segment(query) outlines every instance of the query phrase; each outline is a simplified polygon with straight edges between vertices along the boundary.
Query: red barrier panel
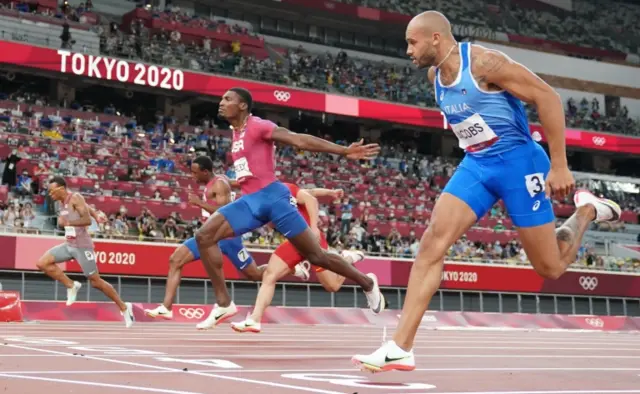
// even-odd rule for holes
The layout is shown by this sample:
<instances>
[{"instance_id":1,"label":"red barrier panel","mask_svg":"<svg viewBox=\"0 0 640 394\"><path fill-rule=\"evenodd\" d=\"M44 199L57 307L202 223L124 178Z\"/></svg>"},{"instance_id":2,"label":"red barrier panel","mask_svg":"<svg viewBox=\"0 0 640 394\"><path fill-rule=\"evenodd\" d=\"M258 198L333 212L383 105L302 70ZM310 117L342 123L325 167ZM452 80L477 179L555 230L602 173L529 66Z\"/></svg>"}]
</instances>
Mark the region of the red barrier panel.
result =
<instances>
[{"instance_id":1,"label":"red barrier panel","mask_svg":"<svg viewBox=\"0 0 640 394\"><path fill-rule=\"evenodd\" d=\"M542 279L530 266L516 266L501 264L452 262L447 260L440 288L445 289L525 293L561 294L590 296L640 297L640 274L586 270L569 270L557 280ZM169 257L179 245L173 244L95 240L96 256L100 272L104 274L135 276L167 276ZM35 264L41 255L51 248L63 242L63 238L23 235L0 235L0 244L3 248L3 254L0 258L0 267L5 269L36 270ZM375 273L378 277L381 286L406 287L411 267L411 259L367 258L356 266L362 271ZM201 262L195 262L186 266L183 271L184 277L201 278L208 278ZM267 263L271 254L270 250L249 249L258 266ZM229 261L225 261L224 270L227 279L244 279L243 275L234 268ZM80 268L74 261L61 267L71 272L81 272ZM311 281L316 282L315 274L312 274ZM291 281L299 279L291 277Z\"/></svg>"},{"instance_id":2,"label":"red barrier panel","mask_svg":"<svg viewBox=\"0 0 640 394\"><path fill-rule=\"evenodd\" d=\"M552 329L602 331L640 331L640 318L613 316L578 316L535 314L509 314L466 312L429 312L422 318L422 327L433 329L523 329L531 330ZM399 320L399 310L388 310L376 316L367 310L352 308L314 308L292 307L269 307L262 323L280 324L319 325L319 324L396 326ZM113 303L77 302L68 308L63 302L51 302L23 301L25 320L60 321L91 321L112 322L123 321L118 309ZM208 316L212 307L208 305L177 304L173 306L174 319L169 322L196 324ZM152 319L143 314L144 309L153 308L157 304L137 303L133 305L137 323L168 322L164 319ZM231 320L240 321L245 318L251 307L239 306L239 313Z\"/></svg>"}]
</instances>

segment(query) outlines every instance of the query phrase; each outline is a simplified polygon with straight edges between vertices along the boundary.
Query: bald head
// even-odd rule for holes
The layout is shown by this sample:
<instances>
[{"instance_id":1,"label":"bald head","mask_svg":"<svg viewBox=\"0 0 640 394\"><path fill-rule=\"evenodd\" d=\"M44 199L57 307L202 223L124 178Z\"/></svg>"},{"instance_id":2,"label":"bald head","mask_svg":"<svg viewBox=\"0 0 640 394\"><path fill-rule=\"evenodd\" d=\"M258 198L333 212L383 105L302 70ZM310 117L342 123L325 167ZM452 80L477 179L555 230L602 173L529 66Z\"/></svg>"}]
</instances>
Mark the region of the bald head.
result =
<instances>
[{"instance_id":1,"label":"bald head","mask_svg":"<svg viewBox=\"0 0 640 394\"><path fill-rule=\"evenodd\" d=\"M407 54L419 68L424 68L439 64L436 60L442 59L442 47L446 47L447 52L455 42L450 23L446 17L441 13L436 11L425 11L415 16L408 25L406 31L406 40L408 45Z\"/></svg>"},{"instance_id":2,"label":"bald head","mask_svg":"<svg viewBox=\"0 0 640 394\"><path fill-rule=\"evenodd\" d=\"M410 22L407 28L408 29L421 31L426 34L439 33L443 35L451 35L452 33L451 25L449 21L442 13L435 11L425 11L415 16Z\"/></svg>"}]
</instances>

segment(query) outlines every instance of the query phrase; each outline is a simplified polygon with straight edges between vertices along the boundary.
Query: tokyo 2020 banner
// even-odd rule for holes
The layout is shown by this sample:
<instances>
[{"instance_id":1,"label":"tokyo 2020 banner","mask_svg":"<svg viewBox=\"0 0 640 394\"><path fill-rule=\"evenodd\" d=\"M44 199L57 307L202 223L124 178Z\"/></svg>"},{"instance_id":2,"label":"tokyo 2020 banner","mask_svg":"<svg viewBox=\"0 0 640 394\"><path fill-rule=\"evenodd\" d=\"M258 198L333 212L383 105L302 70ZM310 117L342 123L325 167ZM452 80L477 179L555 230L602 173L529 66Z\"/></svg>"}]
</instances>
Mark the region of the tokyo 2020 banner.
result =
<instances>
[{"instance_id":1,"label":"tokyo 2020 banner","mask_svg":"<svg viewBox=\"0 0 640 394\"><path fill-rule=\"evenodd\" d=\"M576 270L567 271L559 280L546 280L537 275L529 266L513 266L497 264L446 262L441 288L462 290L531 293L625 297L640 297L640 274ZM169 257L179 244L172 244L95 240L96 257L100 273L114 275L145 276L163 277L167 275ZM36 270L35 264L39 257L50 248L63 242L64 238L23 235L0 235L0 248L3 252L0 258L0 269ZM412 263L407 259L367 258L357 266L362 272L372 272L377 275L382 286L402 287L406 286ZM183 276L195 278L208 278L200 261L187 265L183 271ZM271 252L267 250L249 249L258 265L267 263ZM245 279L229 262L225 260L224 271L227 279ZM74 262L63 264L62 268L70 272L81 272L80 267ZM310 280L316 282L315 275ZM291 276L288 280L298 280Z\"/></svg>"},{"instance_id":2,"label":"tokyo 2020 banner","mask_svg":"<svg viewBox=\"0 0 640 394\"><path fill-rule=\"evenodd\" d=\"M195 93L217 97L221 97L228 88L240 85L251 90L256 102L317 112L386 121L395 123L445 129L449 128L440 111L418 107L308 90L291 88L287 86L264 83L206 74L139 62L33 46L15 42L0 41L0 63L19 67L23 69L28 68L150 87L154 88ZM566 144L570 146L594 150L640 154L640 138L573 129L566 129ZM539 134L544 142L544 133L540 125L531 125L531 132Z\"/></svg>"}]
</instances>

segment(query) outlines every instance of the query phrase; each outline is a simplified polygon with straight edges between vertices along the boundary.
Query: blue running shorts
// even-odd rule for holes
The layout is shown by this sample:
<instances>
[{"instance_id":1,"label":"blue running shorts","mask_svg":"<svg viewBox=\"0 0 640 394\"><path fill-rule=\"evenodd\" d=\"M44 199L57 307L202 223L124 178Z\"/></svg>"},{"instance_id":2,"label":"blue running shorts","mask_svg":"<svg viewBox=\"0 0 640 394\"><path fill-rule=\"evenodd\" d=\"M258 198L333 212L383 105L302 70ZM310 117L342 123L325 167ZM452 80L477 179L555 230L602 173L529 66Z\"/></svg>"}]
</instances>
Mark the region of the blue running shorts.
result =
<instances>
[{"instance_id":1,"label":"blue running shorts","mask_svg":"<svg viewBox=\"0 0 640 394\"><path fill-rule=\"evenodd\" d=\"M303 217L298 210L296 201L288 187L279 181L275 181L259 191L246 195L224 206L216 211L224 216L233 229L236 236L252 231L270 222L274 225L275 229L287 238L295 237L309 227Z\"/></svg>"},{"instance_id":2,"label":"blue running shorts","mask_svg":"<svg viewBox=\"0 0 640 394\"><path fill-rule=\"evenodd\" d=\"M244 247L241 237L234 237L236 238L225 239L219 242L218 244L223 255L227 257L238 270L242 271L254 261L251 255ZM194 237L192 237L183 242L183 245L187 247L194 257L194 261L200 259L200 254Z\"/></svg>"},{"instance_id":3,"label":"blue running shorts","mask_svg":"<svg viewBox=\"0 0 640 394\"><path fill-rule=\"evenodd\" d=\"M509 215L515 226L524 228L538 226L554 221L555 217L551 201L545 197L545 181L550 168L550 160L543 148L534 141L503 153L484 157L466 155L443 191L459 198L470 206L479 220L487 213L496 202L502 199Z\"/></svg>"}]
</instances>

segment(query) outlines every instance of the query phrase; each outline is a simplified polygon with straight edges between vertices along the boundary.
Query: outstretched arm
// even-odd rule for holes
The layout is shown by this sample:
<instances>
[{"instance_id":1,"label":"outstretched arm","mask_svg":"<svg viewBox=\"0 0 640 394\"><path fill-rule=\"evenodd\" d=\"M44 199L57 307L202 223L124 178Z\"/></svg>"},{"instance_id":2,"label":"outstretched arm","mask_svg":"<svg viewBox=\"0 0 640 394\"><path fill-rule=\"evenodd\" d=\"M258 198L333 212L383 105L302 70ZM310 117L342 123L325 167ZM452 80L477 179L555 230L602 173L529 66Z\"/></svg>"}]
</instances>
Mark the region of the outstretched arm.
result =
<instances>
[{"instance_id":1,"label":"outstretched arm","mask_svg":"<svg viewBox=\"0 0 640 394\"><path fill-rule=\"evenodd\" d=\"M380 150L379 144L373 144L363 145L363 140L345 147L314 136L306 134L299 134L282 127L277 127L272 133L271 138L272 140L304 150L314 152L330 153L347 157L347 158L356 160L363 159L370 159L376 157Z\"/></svg>"},{"instance_id":2,"label":"outstretched arm","mask_svg":"<svg viewBox=\"0 0 640 394\"><path fill-rule=\"evenodd\" d=\"M330 197L334 199L341 198L344 194L343 190L341 189L330 189L318 188L315 188L311 189L305 189L306 193L307 192L316 198L326 197Z\"/></svg>"}]
</instances>

